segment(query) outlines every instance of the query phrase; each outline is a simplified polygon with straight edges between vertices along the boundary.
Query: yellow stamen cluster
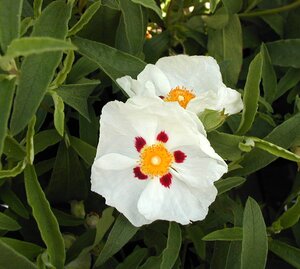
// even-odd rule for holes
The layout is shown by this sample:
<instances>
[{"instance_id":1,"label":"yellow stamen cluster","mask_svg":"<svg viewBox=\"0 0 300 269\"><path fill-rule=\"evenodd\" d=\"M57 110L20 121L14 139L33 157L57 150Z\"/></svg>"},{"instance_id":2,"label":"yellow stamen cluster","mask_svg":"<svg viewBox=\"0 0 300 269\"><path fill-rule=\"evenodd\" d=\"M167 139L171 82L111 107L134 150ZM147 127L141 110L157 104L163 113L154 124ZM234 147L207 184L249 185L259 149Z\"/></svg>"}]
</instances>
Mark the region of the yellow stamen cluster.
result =
<instances>
[{"instance_id":1,"label":"yellow stamen cluster","mask_svg":"<svg viewBox=\"0 0 300 269\"><path fill-rule=\"evenodd\" d=\"M168 173L171 165L174 160L174 158L173 154L169 152L166 148L163 143L157 143L150 146L146 146L141 150L140 157L140 168L142 173L149 176L162 176Z\"/></svg>"},{"instance_id":2,"label":"yellow stamen cluster","mask_svg":"<svg viewBox=\"0 0 300 269\"><path fill-rule=\"evenodd\" d=\"M177 86L177 87L171 90L168 94L163 100L167 102L176 102L176 101L185 109L190 101L191 100L197 96L191 91L183 87L181 87Z\"/></svg>"}]
</instances>

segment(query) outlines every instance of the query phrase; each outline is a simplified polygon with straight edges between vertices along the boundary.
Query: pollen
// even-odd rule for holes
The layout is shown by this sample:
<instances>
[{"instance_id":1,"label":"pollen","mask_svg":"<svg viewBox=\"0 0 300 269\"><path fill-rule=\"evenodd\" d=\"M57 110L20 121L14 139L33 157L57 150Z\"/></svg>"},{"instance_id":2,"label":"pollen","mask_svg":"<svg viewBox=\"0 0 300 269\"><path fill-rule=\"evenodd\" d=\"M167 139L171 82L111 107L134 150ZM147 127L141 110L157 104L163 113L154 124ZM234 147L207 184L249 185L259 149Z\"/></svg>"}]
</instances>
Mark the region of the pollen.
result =
<instances>
[{"instance_id":1,"label":"pollen","mask_svg":"<svg viewBox=\"0 0 300 269\"><path fill-rule=\"evenodd\" d=\"M158 176L162 176L168 173L169 170L174 160L174 158L173 154L168 151L163 143L157 142L159 143L154 144L150 146L146 146L141 150L140 155L140 169L142 173L151 177Z\"/></svg>"},{"instance_id":2,"label":"pollen","mask_svg":"<svg viewBox=\"0 0 300 269\"><path fill-rule=\"evenodd\" d=\"M172 89L165 97L163 100L167 102L176 102L176 101L184 108L186 108L188 104L192 99L196 97L196 96L191 90L185 89L187 88L177 86L177 87Z\"/></svg>"}]
</instances>

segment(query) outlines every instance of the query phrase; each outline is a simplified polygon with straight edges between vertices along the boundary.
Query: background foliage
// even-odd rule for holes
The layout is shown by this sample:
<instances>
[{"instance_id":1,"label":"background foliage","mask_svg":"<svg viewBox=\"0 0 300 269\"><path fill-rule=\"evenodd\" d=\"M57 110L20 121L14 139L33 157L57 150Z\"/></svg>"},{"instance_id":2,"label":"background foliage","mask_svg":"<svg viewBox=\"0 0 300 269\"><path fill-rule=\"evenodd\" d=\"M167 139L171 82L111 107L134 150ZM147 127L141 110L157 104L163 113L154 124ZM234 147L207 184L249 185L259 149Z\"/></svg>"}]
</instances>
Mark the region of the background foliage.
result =
<instances>
[{"instance_id":1,"label":"background foliage","mask_svg":"<svg viewBox=\"0 0 300 269\"><path fill-rule=\"evenodd\" d=\"M300 159L284 149L299 153L300 139L300 2L287 0L106 0L99 1L76 0L0 0L0 192L0 268L63 268L74 269L97 268L138 269L159 268L204 268L221 269L300 268L300 197L300 177L295 161ZM102 106L110 100L127 100L115 82L116 78L126 75L136 76L147 63L155 63L160 57L179 53L214 56L220 65L225 84L243 92L245 109L242 113L228 117L221 127L209 125L215 115L206 114L202 119L210 131L208 137L216 151L229 163L230 171L216 184L219 194L206 219L187 226L159 221L139 229L134 227L118 212L105 206L103 198L90 191L89 177L98 139L98 121Z\"/></svg>"}]
</instances>

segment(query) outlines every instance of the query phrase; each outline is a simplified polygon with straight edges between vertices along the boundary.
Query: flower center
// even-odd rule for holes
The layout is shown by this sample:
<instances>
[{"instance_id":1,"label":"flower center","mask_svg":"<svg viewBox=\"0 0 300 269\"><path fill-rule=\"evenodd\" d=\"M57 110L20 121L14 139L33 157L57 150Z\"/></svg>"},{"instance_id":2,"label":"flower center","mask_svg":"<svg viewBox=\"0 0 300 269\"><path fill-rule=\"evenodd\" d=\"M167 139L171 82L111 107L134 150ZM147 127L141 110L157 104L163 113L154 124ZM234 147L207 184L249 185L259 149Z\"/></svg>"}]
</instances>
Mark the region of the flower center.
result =
<instances>
[{"instance_id":1,"label":"flower center","mask_svg":"<svg viewBox=\"0 0 300 269\"><path fill-rule=\"evenodd\" d=\"M162 176L168 173L169 170L173 161L174 161L174 157L173 154L168 151L164 145L164 144L159 142L150 146L146 146L141 150L140 155L140 169L143 174L150 176Z\"/></svg>"},{"instance_id":2,"label":"flower center","mask_svg":"<svg viewBox=\"0 0 300 269\"><path fill-rule=\"evenodd\" d=\"M173 89L165 96L163 100L167 102L176 102L176 101L185 109L190 101L191 100L197 96L190 90L186 89L187 88L177 86L177 87Z\"/></svg>"}]
</instances>

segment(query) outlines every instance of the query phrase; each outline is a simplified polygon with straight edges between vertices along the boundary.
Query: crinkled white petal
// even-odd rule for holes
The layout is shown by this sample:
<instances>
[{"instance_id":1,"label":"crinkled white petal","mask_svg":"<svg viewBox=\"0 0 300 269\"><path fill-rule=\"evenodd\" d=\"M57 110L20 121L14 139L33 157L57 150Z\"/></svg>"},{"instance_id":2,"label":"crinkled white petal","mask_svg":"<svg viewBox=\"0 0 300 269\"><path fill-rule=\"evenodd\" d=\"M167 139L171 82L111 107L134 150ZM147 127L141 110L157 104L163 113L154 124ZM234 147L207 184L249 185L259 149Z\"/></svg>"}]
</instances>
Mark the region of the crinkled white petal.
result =
<instances>
[{"instance_id":1,"label":"crinkled white petal","mask_svg":"<svg viewBox=\"0 0 300 269\"><path fill-rule=\"evenodd\" d=\"M180 150L186 154L186 158L183 163L179 163L173 162L172 167L177 171L174 173L178 173L178 178L187 184L192 187L200 188L205 188L208 186L213 185L213 182L221 178L223 174L227 172L228 170L227 164L217 155L209 145L202 143L202 145L188 146L180 147L176 150Z\"/></svg>"},{"instance_id":2,"label":"crinkled white petal","mask_svg":"<svg viewBox=\"0 0 300 269\"><path fill-rule=\"evenodd\" d=\"M156 66L159 67L166 76L168 78L171 88L178 86L183 86L187 88L195 91L196 95L202 92L210 90L217 91L222 85L222 78L219 66L214 58L207 56L197 56L179 55L174 56L170 56L161 58L157 61Z\"/></svg>"},{"instance_id":3,"label":"crinkled white petal","mask_svg":"<svg viewBox=\"0 0 300 269\"><path fill-rule=\"evenodd\" d=\"M190 223L190 222L204 219L208 211L208 207L202 205L201 201L189 187L181 181L173 177L170 188L163 187L158 178L151 180L141 195L138 204L138 209L140 213L150 220L162 220L175 221L184 225Z\"/></svg>"},{"instance_id":4,"label":"crinkled white petal","mask_svg":"<svg viewBox=\"0 0 300 269\"><path fill-rule=\"evenodd\" d=\"M137 160L117 153L108 153L110 154L106 154L97 159L96 163L95 161L95 166L96 164L98 168L106 170L120 170L132 167L136 165L137 164Z\"/></svg>"},{"instance_id":5,"label":"crinkled white petal","mask_svg":"<svg viewBox=\"0 0 300 269\"><path fill-rule=\"evenodd\" d=\"M144 180L139 180L136 178L134 178L133 171L134 166L119 170L116 169L118 166L118 162L115 162L112 158L110 161L115 164L115 169L112 170L110 169L103 169L103 164L100 157L94 163L92 167L91 182L91 190L101 195L105 198L107 205L114 207L120 212L122 212L131 223L136 226L141 226L145 224L151 223L153 221L146 219L138 210L137 205L141 194L146 187L149 182ZM109 157L105 157L107 162ZM113 164L109 165L112 166Z\"/></svg>"}]
</instances>

